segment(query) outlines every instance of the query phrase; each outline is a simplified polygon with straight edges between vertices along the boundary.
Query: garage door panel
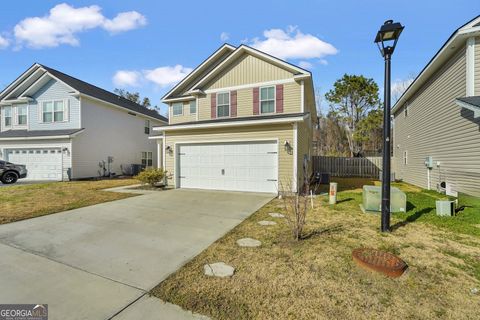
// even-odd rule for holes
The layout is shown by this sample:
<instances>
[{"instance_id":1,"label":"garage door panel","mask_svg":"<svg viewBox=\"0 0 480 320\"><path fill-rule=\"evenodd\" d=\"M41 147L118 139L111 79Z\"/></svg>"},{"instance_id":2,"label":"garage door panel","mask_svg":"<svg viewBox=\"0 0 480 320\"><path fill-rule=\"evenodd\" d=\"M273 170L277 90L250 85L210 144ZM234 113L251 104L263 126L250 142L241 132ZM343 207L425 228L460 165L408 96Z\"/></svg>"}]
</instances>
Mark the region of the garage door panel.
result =
<instances>
[{"instance_id":1,"label":"garage door panel","mask_svg":"<svg viewBox=\"0 0 480 320\"><path fill-rule=\"evenodd\" d=\"M278 175L278 160L277 156L278 146L277 142L270 141L266 142L245 142L183 145L178 146L178 169L179 188L196 188L239 191L268 192L275 193L279 190L277 185Z\"/></svg>"},{"instance_id":2,"label":"garage door panel","mask_svg":"<svg viewBox=\"0 0 480 320\"><path fill-rule=\"evenodd\" d=\"M44 149L13 149L7 150L7 160L12 163L25 165L28 171L28 174L26 180L52 180L57 181L62 180L62 157L60 149L52 148L46 148Z\"/></svg>"}]
</instances>

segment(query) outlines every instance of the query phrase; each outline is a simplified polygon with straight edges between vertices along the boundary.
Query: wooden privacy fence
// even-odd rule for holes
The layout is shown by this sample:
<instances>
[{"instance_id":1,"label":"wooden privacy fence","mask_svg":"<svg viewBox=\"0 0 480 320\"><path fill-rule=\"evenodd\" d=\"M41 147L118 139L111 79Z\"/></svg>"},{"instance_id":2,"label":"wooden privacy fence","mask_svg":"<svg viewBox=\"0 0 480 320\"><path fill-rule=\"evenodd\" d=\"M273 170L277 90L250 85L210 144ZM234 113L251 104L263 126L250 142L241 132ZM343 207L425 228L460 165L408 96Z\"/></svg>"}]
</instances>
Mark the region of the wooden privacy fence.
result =
<instances>
[{"instance_id":1,"label":"wooden privacy fence","mask_svg":"<svg viewBox=\"0 0 480 320\"><path fill-rule=\"evenodd\" d=\"M378 179L379 177L382 165L382 157L377 157L359 158L341 157L312 156L314 172L328 173L332 176L341 177L353 177L374 178Z\"/></svg>"}]
</instances>

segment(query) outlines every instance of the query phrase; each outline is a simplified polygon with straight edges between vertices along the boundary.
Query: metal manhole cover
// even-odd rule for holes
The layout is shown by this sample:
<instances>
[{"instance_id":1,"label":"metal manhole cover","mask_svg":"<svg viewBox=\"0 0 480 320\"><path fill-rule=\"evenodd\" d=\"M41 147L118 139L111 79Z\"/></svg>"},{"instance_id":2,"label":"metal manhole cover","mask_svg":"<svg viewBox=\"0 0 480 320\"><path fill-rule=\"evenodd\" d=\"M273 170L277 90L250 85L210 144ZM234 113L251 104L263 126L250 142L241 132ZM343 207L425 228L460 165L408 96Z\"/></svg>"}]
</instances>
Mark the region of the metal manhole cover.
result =
<instances>
[{"instance_id":1,"label":"metal manhole cover","mask_svg":"<svg viewBox=\"0 0 480 320\"><path fill-rule=\"evenodd\" d=\"M374 249L364 248L358 248L360 249L355 249L352 253L353 260L361 267L371 270L375 271L380 272L390 277L400 277L408 267L404 261L398 257L390 253L383 251Z\"/></svg>"}]
</instances>

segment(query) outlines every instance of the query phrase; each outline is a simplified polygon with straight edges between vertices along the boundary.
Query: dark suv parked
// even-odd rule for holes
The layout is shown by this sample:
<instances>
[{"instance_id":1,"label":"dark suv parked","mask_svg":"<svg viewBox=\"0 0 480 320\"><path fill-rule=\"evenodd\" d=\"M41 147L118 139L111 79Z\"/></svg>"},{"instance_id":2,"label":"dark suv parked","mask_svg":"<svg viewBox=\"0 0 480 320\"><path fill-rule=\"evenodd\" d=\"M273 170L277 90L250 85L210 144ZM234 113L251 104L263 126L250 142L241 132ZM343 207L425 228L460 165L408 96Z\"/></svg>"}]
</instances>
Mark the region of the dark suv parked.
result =
<instances>
[{"instance_id":1,"label":"dark suv parked","mask_svg":"<svg viewBox=\"0 0 480 320\"><path fill-rule=\"evenodd\" d=\"M0 181L5 184L10 184L15 183L18 179L25 178L27 175L27 170L25 166L26 165L18 165L8 162L0 160Z\"/></svg>"}]
</instances>

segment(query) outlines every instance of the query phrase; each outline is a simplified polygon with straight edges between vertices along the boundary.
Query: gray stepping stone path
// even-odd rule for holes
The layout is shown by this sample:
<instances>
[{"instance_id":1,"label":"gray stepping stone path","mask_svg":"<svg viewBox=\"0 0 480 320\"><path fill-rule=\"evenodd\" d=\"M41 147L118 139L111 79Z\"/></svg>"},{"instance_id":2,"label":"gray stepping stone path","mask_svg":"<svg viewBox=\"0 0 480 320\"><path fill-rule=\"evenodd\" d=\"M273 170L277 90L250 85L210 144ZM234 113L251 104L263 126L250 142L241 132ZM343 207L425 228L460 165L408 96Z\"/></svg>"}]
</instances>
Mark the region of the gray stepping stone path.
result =
<instances>
[{"instance_id":1,"label":"gray stepping stone path","mask_svg":"<svg viewBox=\"0 0 480 320\"><path fill-rule=\"evenodd\" d=\"M263 226L269 226L276 225L277 223L273 221L261 220L263 221L260 221L257 223Z\"/></svg>"},{"instance_id":2,"label":"gray stepping stone path","mask_svg":"<svg viewBox=\"0 0 480 320\"><path fill-rule=\"evenodd\" d=\"M204 274L208 276L212 276L224 278L225 277L230 277L234 274L235 270L235 268L222 262L216 262L218 263L209 264L205 264L204 267Z\"/></svg>"},{"instance_id":3,"label":"gray stepping stone path","mask_svg":"<svg viewBox=\"0 0 480 320\"><path fill-rule=\"evenodd\" d=\"M243 238L236 241L237 245L238 245L241 247L258 247L262 245L261 241L255 239L249 238Z\"/></svg>"},{"instance_id":4,"label":"gray stepping stone path","mask_svg":"<svg viewBox=\"0 0 480 320\"><path fill-rule=\"evenodd\" d=\"M286 216L280 213L274 212L271 213L269 213L270 216L276 218L283 218Z\"/></svg>"}]
</instances>

